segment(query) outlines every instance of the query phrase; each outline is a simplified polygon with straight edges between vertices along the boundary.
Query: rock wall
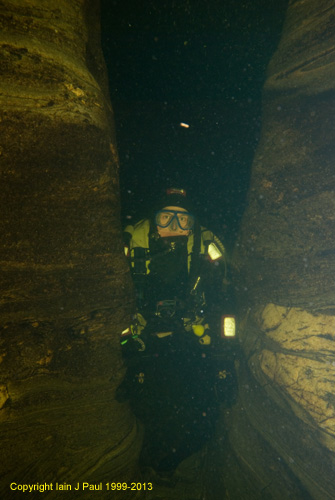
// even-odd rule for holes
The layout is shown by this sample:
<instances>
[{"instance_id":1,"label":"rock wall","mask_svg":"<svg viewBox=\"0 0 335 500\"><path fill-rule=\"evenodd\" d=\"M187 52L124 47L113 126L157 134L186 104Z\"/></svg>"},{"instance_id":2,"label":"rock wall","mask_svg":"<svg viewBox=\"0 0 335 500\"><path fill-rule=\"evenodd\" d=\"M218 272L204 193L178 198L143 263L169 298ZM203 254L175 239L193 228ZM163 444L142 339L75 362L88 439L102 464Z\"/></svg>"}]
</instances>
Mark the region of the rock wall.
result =
<instances>
[{"instance_id":1,"label":"rock wall","mask_svg":"<svg viewBox=\"0 0 335 500\"><path fill-rule=\"evenodd\" d=\"M1 71L0 94L0 298L0 440L1 497L8 498L18 493L10 490L10 483L66 483L110 481L125 481L134 474L140 436L135 420L127 407L114 402L114 393L123 371L119 345L119 332L129 324L132 301L130 278L123 254L119 212L118 165L113 128L113 118L108 96L106 75L99 40L99 3L94 0L51 0L47 2L18 0L6 0L0 3L0 63ZM59 498L60 492L49 491L43 496ZM91 498L91 491L81 492L80 498ZM128 492L115 493L127 499Z\"/></svg>"},{"instance_id":2,"label":"rock wall","mask_svg":"<svg viewBox=\"0 0 335 500\"><path fill-rule=\"evenodd\" d=\"M253 165L249 199L234 257L238 293L241 309L240 333L246 359L240 366L240 393L238 405L225 417L228 430L230 453L223 452L225 486L231 498L308 498L324 500L335 497L334 462L335 440L335 400L333 391L335 378L335 287L333 277L335 262L334 236L335 232L334 202L335 182L334 168L335 38L335 7L331 0L290 1L280 44L270 63L263 98L264 104L262 134ZM235 465L235 473L230 466L232 461Z\"/></svg>"}]
</instances>

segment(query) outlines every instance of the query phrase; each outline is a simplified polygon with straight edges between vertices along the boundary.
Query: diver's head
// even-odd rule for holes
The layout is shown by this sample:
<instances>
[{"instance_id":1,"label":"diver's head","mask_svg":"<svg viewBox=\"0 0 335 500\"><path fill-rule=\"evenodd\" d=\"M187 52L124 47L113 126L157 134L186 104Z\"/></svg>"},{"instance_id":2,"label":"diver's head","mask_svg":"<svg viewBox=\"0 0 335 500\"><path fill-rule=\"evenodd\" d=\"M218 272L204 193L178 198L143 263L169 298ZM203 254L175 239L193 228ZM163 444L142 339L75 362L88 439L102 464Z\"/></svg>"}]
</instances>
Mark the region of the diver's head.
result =
<instances>
[{"instance_id":1,"label":"diver's head","mask_svg":"<svg viewBox=\"0 0 335 500\"><path fill-rule=\"evenodd\" d=\"M186 198L186 190L173 188L167 190L165 195L158 205L158 209L155 214L155 222L158 232L161 237L182 236L188 236L192 230L194 225L194 217L190 211L191 205L190 201Z\"/></svg>"}]
</instances>

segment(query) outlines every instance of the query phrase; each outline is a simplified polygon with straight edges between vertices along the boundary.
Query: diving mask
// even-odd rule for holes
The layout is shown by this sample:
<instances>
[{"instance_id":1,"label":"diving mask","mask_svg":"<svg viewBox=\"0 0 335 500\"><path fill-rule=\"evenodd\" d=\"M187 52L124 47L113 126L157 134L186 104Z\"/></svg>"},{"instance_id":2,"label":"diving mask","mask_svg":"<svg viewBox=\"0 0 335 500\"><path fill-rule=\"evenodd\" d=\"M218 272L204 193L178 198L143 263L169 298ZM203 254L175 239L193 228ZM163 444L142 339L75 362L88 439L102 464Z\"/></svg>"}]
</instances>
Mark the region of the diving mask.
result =
<instances>
[{"instance_id":1,"label":"diving mask","mask_svg":"<svg viewBox=\"0 0 335 500\"><path fill-rule=\"evenodd\" d=\"M174 210L166 209L157 212L155 216L155 222L158 227L163 228L168 228L172 231L178 230L178 228L181 230L191 230L194 225L194 216L186 211L180 211Z\"/></svg>"}]
</instances>

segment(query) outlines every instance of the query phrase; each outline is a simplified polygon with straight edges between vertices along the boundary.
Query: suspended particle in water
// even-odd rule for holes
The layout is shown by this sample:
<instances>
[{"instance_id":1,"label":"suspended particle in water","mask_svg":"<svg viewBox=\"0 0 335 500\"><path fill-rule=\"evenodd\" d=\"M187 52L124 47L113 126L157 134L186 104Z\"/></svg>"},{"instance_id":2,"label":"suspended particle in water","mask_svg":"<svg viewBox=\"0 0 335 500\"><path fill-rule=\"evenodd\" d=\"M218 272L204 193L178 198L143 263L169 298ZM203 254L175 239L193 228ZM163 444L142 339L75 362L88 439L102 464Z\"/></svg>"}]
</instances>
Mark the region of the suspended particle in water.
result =
<instances>
[{"instance_id":1,"label":"suspended particle in water","mask_svg":"<svg viewBox=\"0 0 335 500\"><path fill-rule=\"evenodd\" d=\"M190 126L190 125L184 122L182 122L181 121L180 126L184 128L189 128Z\"/></svg>"}]
</instances>

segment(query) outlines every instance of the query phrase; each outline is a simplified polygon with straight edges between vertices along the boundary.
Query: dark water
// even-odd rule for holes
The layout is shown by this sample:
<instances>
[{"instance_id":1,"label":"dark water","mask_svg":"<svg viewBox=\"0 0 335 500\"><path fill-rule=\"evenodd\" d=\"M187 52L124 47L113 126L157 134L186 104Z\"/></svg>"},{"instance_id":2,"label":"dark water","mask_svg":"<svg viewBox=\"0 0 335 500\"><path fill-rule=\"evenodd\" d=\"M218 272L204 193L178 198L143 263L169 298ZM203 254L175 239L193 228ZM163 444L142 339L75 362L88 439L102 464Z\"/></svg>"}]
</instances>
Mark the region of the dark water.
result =
<instances>
[{"instance_id":1,"label":"dark water","mask_svg":"<svg viewBox=\"0 0 335 500\"><path fill-rule=\"evenodd\" d=\"M234 403L237 389L233 359L223 353L219 355L216 347L201 346L192 336L178 332L171 336L161 339L152 339L143 353L132 356L129 352L125 354L128 364L128 373L123 385L126 392L125 399L129 399L134 412L145 427L144 445L141 457L141 464L162 471L168 471L176 468L183 459L200 450L203 445L213 437L221 405L228 407ZM224 379L217 376L220 371L225 373Z\"/></svg>"},{"instance_id":2,"label":"dark water","mask_svg":"<svg viewBox=\"0 0 335 500\"><path fill-rule=\"evenodd\" d=\"M261 92L267 64L278 42L288 0L265 0L245 1L229 0L149 2L102 0L102 42L109 73L111 97L116 117L117 138L121 164L121 189L124 221L129 217L142 217L159 191L172 185L185 187L194 200L203 223L220 235L229 244L233 243L241 216L245 207L251 163L260 132ZM181 122L188 124L189 128L180 127Z\"/></svg>"},{"instance_id":3,"label":"dark water","mask_svg":"<svg viewBox=\"0 0 335 500\"><path fill-rule=\"evenodd\" d=\"M198 219L217 234L229 249L233 246L241 217L245 208L252 160L260 135L261 94L267 64L278 42L288 0L213 1L201 2L195 1L145 2L117 0L102 0L102 42L109 73L111 98L115 113L117 138L121 167L121 191L123 223L135 222L148 214L155 200L167 186L184 187L193 201ZM220 407L232 405L236 394L236 379L232 376L222 383L221 395L215 378L222 361L215 351L206 354L200 349L181 344L180 339L173 337L147 351L138 365L131 365L127 379L134 411L145 426L145 438L141 461L158 469L166 470L177 465L179 461L202 447L213 435ZM227 373L234 373L233 359L225 358ZM137 373L144 373L144 383L138 383Z\"/></svg>"}]
</instances>

